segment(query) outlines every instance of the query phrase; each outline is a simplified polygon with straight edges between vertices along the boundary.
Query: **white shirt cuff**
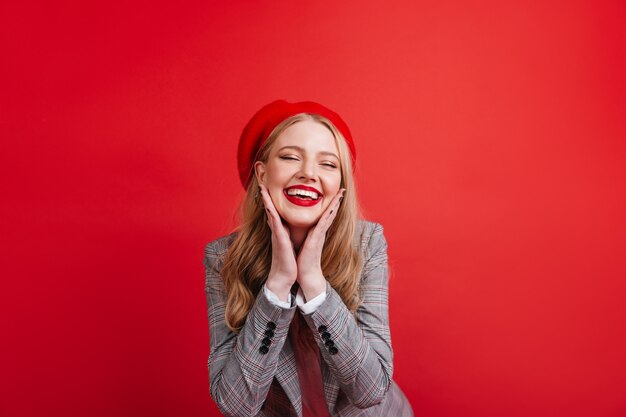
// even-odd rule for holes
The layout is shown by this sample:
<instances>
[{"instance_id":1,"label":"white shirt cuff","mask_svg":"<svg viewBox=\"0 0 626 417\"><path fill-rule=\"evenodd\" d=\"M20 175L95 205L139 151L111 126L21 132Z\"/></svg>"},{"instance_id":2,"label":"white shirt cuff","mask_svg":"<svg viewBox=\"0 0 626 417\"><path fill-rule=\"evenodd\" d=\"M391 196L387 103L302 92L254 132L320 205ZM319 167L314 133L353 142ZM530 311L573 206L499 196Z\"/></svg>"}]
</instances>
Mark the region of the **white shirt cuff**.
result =
<instances>
[{"instance_id":1,"label":"white shirt cuff","mask_svg":"<svg viewBox=\"0 0 626 417\"><path fill-rule=\"evenodd\" d=\"M292 296L290 292L288 296L289 301L284 301L280 300L278 296L266 287L265 283L263 287L264 293L265 295L270 302L275 305L284 308L291 308L292 306Z\"/></svg>"},{"instance_id":2,"label":"white shirt cuff","mask_svg":"<svg viewBox=\"0 0 626 417\"><path fill-rule=\"evenodd\" d=\"M326 297L326 291L324 291L309 301L305 303L304 295L301 288L299 288L296 297L296 304L304 314L308 314L312 313L325 301Z\"/></svg>"}]
</instances>

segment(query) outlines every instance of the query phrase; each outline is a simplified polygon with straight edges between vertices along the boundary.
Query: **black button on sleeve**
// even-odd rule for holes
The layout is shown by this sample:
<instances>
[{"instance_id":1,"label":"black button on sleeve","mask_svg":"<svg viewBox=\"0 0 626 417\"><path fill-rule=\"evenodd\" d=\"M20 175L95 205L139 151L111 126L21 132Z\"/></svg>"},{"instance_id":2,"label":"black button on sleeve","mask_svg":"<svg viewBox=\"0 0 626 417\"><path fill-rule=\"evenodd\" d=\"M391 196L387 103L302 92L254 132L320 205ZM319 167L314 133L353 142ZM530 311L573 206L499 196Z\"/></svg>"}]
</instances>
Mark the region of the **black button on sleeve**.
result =
<instances>
[{"instance_id":1,"label":"black button on sleeve","mask_svg":"<svg viewBox=\"0 0 626 417\"><path fill-rule=\"evenodd\" d=\"M338 349L334 346L333 346L329 348L329 353L332 355L334 355L338 353Z\"/></svg>"},{"instance_id":2,"label":"black button on sleeve","mask_svg":"<svg viewBox=\"0 0 626 417\"><path fill-rule=\"evenodd\" d=\"M276 324L273 322L271 321L267 323L267 328L271 330L274 330L276 328Z\"/></svg>"},{"instance_id":3,"label":"black button on sleeve","mask_svg":"<svg viewBox=\"0 0 626 417\"><path fill-rule=\"evenodd\" d=\"M325 332L327 331L327 327L325 325L321 325L318 327L318 331L321 333Z\"/></svg>"},{"instance_id":4,"label":"black button on sleeve","mask_svg":"<svg viewBox=\"0 0 626 417\"><path fill-rule=\"evenodd\" d=\"M269 349L266 345L262 345L259 349L260 353L262 354L266 354L269 350Z\"/></svg>"},{"instance_id":5,"label":"black button on sleeve","mask_svg":"<svg viewBox=\"0 0 626 417\"><path fill-rule=\"evenodd\" d=\"M270 338L274 337L274 333L271 329L267 329L264 334L265 334L266 337L270 337Z\"/></svg>"},{"instance_id":6,"label":"black button on sleeve","mask_svg":"<svg viewBox=\"0 0 626 417\"><path fill-rule=\"evenodd\" d=\"M330 348L330 347L334 346L334 341L329 339L327 341L326 339L325 345Z\"/></svg>"},{"instance_id":7,"label":"black button on sleeve","mask_svg":"<svg viewBox=\"0 0 626 417\"><path fill-rule=\"evenodd\" d=\"M330 339L331 336L330 333L329 333L325 331L326 332L323 332L321 336L322 338L322 339L326 340Z\"/></svg>"},{"instance_id":8,"label":"black button on sleeve","mask_svg":"<svg viewBox=\"0 0 626 417\"><path fill-rule=\"evenodd\" d=\"M262 340L262 344L267 346L271 345L272 342L270 338L267 337Z\"/></svg>"}]
</instances>

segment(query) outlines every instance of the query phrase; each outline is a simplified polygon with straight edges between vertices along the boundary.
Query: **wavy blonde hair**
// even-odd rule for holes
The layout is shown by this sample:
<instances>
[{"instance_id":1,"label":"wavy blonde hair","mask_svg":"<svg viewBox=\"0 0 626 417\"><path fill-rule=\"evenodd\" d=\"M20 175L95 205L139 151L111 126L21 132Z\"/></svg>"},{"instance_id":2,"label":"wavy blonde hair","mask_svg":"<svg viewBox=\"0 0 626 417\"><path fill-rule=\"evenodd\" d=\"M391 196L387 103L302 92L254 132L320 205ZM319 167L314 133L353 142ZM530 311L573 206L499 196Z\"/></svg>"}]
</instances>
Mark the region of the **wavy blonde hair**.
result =
<instances>
[{"instance_id":1,"label":"wavy blonde hair","mask_svg":"<svg viewBox=\"0 0 626 417\"><path fill-rule=\"evenodd\" d=\"M358 220L362 218L362 210L358 203L349 149L344 138L337 128L326 118L316 114L300 113L284 120L271 133L259 151L256 160L266 163L276 138L288 127L303 120L312 120L324 125L332 132L339 152L341 177L341 187L346 189L336 216L327 232L321 258L322 271L327 280L351 312L355 313L361 301L358 287L360 274L363 267L359 249L355 244L355 236ZM224 281L227 298L225 310L226 325L234 332L239 332L245 322L247 316L269 274L272 256L271 249L271 230L267 222L266 210L258 192L259 184L252 165L249 175L250 182L239 208L241 221L236 229L237 235L226 253L221 273Z\"/></svg>"}]
</instances>

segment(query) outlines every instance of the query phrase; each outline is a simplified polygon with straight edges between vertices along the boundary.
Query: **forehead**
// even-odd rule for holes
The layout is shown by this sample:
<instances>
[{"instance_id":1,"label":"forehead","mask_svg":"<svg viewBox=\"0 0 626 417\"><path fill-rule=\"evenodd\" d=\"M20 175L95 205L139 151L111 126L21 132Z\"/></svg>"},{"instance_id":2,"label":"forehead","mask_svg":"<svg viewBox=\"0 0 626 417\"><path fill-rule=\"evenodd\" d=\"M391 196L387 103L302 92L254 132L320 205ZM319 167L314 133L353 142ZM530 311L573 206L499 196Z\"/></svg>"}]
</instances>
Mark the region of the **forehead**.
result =
<instances>
[{"instance_id":1,"label":"forehead","mask_svg":"<svg viewBox=\"0 0 626 417\"><path fill-rule=\"evenodd\" d=\"M284 130L276 139L273 149L278 150L285 146L298 146L304 149L305 152L310 152L315 153L325 151L336 153L338 151L333 134L325 125L319 122L310 120L303 120L295 123Z\"/></svg>"}]
</instances>

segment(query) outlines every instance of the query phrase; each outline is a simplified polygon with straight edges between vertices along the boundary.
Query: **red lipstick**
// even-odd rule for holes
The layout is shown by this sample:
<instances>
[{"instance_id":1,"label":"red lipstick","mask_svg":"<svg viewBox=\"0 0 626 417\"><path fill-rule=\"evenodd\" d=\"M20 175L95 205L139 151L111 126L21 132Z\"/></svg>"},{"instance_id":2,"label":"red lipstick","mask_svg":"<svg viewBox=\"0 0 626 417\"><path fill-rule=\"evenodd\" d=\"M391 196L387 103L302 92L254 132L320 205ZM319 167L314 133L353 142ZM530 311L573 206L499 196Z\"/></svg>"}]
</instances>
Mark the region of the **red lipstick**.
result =
<instances>
[{"instance_id":1,"label":"red lipstick","mask_svg":"<svg viewBox=\"0 0 626 417\"><path fill-rule=\"evenodd\" d=\"M288 201L296 205L304 207L309 207L313 206L317 204L322 200L323 196L317 189L310 187L302 185L296 185L298 186L287 187L283 192ZM288 195L287 191L293 188L301 189L314 192L318 194L318 200L313 200L304 199L294 196Z\"/></svg>"}]
</instances>

